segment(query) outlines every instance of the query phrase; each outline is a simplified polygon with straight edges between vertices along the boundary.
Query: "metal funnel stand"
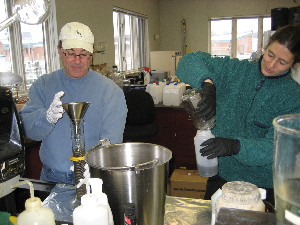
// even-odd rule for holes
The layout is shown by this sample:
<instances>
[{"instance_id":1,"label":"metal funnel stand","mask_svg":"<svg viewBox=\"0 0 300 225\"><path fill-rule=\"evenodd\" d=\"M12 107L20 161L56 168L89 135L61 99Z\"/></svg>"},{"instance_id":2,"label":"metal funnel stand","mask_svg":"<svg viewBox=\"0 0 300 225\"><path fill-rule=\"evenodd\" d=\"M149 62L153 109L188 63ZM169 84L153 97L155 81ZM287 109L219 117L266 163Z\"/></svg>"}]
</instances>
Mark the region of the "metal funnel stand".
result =
<instances>
[{"instance_id":1,"label":"metal funnel stand","mask_svg":"<svg viewBox=\"0 0 300 225\"><path fill-rule=\"evenodd\" d=\"M69 103L62 103L63 108L67 113L72 123L71 124L72 149L73 156L69 159L74 162L74 167L75 185L77 185L80 181L80 179L84 179L84 171L85 171L84 167L86 163L84 160L85 153L84 136L83 118L90 104L89 102L73 102ZM86 193L86 189L84 185L78 188L76 187L76 200L80 200L82 196Z\"/></svg>"}]
</instances>

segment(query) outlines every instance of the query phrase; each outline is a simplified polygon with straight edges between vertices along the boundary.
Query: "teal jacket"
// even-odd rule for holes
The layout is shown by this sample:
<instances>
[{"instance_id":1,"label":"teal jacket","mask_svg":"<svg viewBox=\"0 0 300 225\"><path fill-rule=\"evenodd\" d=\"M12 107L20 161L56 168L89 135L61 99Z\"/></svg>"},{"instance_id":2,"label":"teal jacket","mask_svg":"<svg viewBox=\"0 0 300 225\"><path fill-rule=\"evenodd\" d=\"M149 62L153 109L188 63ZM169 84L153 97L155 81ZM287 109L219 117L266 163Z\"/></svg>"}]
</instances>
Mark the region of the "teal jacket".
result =
<instances>
[{"instance_id":1,"label":"teal jacket","mask_svg":"<svg viewBox=\"0 0 300 225\"><path fill-rule=\"evenodd\" d=\"M278 116L288 114L300 113L300 85L291 78L290 71L285 74L274 77L265 77L260 71L260 61L250 62L246 60L231 59L230 57L212 57L210 54L201 52L187 54L181 58L176 73L179 79L195 88L201 88L201 84L204 79L208 77L212 79L216 87L216 99L217 103L216 116L216 125L212 131L215 136L239 140L240 142L240 152L234 156L219 157L219 175L224 179L228 181L246 181L263 188L273 188L272 168L274 141L274 129L272 123L273 119Z\"/></svg>"}]
</instances>

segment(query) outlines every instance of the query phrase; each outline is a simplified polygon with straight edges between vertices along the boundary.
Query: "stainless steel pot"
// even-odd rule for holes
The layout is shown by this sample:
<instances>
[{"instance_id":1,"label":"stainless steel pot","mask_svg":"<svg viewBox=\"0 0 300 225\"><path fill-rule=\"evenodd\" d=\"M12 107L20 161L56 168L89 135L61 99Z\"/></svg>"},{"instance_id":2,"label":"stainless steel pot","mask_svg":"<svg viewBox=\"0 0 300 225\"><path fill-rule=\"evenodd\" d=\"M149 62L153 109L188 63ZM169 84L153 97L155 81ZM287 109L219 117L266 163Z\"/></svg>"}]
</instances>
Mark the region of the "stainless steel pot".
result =
<instances>
[{"instance_id":1,"label":"stainless steel pot","mask_svg":"<svg viewBox=\"0 0 300 225\"><path fill-rule=\"evenodd\" d=\"M127 203L134 203L136 220L137 224L150 225L164 225L164 211L167 185L169 174L169 164L172 154L170 150L162 146L146 143L121 143L123 144L108 145L100 147L96 146L89 150L85 157L90 170L91 177L95 178L99 178L103 180L103 192L107 194L109 203L112 210L115 225L124 224L124 208Z\"/></svg>"}]
</instances>

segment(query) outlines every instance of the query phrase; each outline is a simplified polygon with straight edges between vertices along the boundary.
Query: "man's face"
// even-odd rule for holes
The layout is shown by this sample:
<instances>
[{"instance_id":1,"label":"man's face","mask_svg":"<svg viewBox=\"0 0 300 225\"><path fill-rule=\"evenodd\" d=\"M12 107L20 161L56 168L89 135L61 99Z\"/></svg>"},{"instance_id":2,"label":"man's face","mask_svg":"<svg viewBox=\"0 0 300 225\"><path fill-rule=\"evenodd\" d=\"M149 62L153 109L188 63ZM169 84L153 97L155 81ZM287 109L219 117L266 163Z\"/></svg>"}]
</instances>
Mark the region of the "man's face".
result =
<instances>
[{"instance_id":1,"label":"man's face","mask_svg":"<svg viewBox=\"0 0 300 225\"><path fill-rule=\"evenodd\" d=\"M266 76L275 76L280 74L286 70L292 67L294 60L294 56L285 46L281 44L277 41L276 41L269 45L264 54L263 57L261 64L261 72Z\"/></svg>"},{"instance_id":2,"label":"man's face","mask_svg":"<svg viewBox=\"0 0 300 225\"><path fill-rule=\"evenodd\" d=\"M88 72L92 59L92 54L84 49L80 48L68 49L58 48L58 52L60 56L67 75L69 77L73 78L77 78L84 77Z\"/></svg>"}]
</instances>

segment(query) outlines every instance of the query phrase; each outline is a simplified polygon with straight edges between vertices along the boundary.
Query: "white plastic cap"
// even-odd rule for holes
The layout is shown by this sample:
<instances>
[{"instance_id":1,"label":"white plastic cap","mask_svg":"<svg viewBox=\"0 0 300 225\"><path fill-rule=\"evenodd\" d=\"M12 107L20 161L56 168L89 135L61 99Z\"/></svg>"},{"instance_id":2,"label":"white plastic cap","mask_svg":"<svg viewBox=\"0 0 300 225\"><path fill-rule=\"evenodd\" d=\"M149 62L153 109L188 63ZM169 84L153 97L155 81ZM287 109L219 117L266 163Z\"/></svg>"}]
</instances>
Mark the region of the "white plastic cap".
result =
<instances>
[{"instance_id":1,"label":"white plastic cap","mask_svg":"<svg viewBox=\"0 0 300 225\"><path fill-rule=\"evenodd\" d=\"M63 49L82 48L90 52L91 53L93 53L94 36L89 27L81 23L77 22L70 22L63 26L60 33L59 38L62 42L62 45Z\"/></svg>"},{"instance_id":2,"label":"white plastic cap","mask_svg":"<svg viewBox=\"0 0 300 225\"><path fill-rule=\"evenodd\" d=\"M262 188L258 188L260 193L261 199L261 200L265 200L266 198L266 190Z\"/></svg>"},{"instance_id":3,"label":"white plastic cap","mask_svg":"<svg viewBox=\"0 0 300 225\"><path fill-rule=\"evenodd\" d=\"M29 210L33 210L39 208L43 207L42 206L42 203L40 198L36 197L34 197L27 199L25 202L25 209Z\"/></svg>"}]
</instances>

